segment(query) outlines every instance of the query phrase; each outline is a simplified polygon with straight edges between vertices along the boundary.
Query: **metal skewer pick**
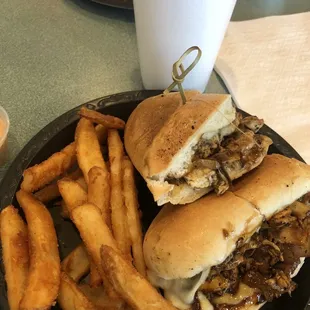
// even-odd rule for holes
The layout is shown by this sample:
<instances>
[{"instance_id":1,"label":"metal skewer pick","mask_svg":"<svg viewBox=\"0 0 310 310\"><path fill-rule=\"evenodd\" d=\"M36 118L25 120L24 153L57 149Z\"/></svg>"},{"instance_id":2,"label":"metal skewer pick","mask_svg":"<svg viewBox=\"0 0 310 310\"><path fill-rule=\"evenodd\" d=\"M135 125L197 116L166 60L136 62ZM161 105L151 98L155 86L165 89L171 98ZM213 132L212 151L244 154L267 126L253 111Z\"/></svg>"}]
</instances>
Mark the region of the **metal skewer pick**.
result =
<instances>
[{"instance_id":1,"label":"metal skewer pick","mask_svg":"<svg viewBox=\"0 0 310 310\"><path fill-rule=\"evenodd\" d=\"M166 89L164 90L163 94L167 94L177 85L179 89L180 94L184 105L186 102L186 98L184 92L184 90L182 84L186 76L196 65L200 59L202 54L202 52L198 46L192 46L184 52L182 56L173 64L172 69L172 78L174 82ZM198 52L196 57L192 63L187 67L189 68L184 69L183 63L182 63L185 57L195 50ZM179 74L178 68L182 72Z\"/></svg>"}]
</instances>

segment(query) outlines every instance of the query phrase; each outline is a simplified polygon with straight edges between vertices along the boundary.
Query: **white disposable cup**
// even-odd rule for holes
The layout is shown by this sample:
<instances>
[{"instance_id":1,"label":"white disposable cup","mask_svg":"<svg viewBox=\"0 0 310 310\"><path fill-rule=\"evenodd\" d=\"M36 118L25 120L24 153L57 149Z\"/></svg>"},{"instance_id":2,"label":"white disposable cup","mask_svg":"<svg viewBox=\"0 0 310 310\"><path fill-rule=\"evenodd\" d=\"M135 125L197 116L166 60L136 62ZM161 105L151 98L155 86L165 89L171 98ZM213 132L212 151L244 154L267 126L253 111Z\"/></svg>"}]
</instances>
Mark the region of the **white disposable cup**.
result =
<instances>
[{"instance_id":1,"label":"white disposable cup","mask_svg":"<svg viewBox=\"0 0 310 310\"><path fill-rule=\"evenodd\" d=\"M134 7L139 56L140 65L143 84L146 89L166 89L172 82L171 72L173 63L177 61L184 52L191 46L198 46L202 51L202 56L199 62L193 70L188 74L183 83L184 89L195 89L204 91L213 69L217 55L223 39L234 8L237 0L134 0ZM196 53L191 53L184 63L185 67L194 60Z\"/></svg>"},{"instance_id":2,"label":"white disposable cup","mask_svg":"<svg viewBox=\"0 0 310 310\"><path fill-rule=\"evenodd\" d=\"M0 165L3 165L7 159L8 155L8 151L7 140L8 133L10 124L8 115L4 108L1 105L0 107Z\"/></svg>"}]
</instances>

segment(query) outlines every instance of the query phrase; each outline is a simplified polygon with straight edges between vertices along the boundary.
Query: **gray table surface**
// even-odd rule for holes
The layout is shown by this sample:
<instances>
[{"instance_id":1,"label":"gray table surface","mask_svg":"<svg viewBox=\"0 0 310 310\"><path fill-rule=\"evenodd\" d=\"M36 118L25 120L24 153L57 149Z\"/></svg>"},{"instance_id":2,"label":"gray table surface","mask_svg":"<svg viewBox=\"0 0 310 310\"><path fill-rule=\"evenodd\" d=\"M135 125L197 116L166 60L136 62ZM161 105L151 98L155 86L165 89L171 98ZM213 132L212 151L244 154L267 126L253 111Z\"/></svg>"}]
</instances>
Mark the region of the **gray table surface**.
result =
<instances>
[{"instance_id":1,"label":"gray table surface","mask_svg":"<svg viewBox=\"0 0 310 310\"><path fill-rule=\"evenodd\" d=\"M137 48L133 12L126 10L107 7L84 0L29 0L25 1L15 0L2 0L0 11L0 103L8 112L11 123L9 135L9 160L0 170L0 180L9 165L20 150L37 132L55 118L70 109L92 99L117 92L142 89L137 52ZM271 15L287 14L310 11L310 0L238 0L232 19L237 20L251 19ZM218 77L213 73L206 91L219 92L226 92L225 88Z\"/></svg>"}]
</instances>

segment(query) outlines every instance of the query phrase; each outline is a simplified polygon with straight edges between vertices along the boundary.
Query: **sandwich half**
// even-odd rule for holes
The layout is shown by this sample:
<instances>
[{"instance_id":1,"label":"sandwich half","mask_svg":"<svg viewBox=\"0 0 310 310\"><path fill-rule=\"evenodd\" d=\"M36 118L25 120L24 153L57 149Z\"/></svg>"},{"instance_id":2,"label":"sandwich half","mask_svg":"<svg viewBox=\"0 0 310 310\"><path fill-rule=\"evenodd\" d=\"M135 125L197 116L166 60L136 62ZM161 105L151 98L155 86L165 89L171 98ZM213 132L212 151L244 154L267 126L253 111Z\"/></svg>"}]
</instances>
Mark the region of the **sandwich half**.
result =
<instances>
[{"instance_id":1,"label":"sandwich half","mask_svg":"<svg viewBox=\"0 0 310 310\"><path fill-rule=\"evenodd\" d=\"M170 204L164 206L147 231L144 242L144 253L150 281L164 291L164 295L179 309L230 310L258 309L265 303L279 297L283 294L292 292L296 286L292 279L298 272L305 258L310 255L310 166L296 160L277 155L267 155L262 164L242 178L233 189L218 197L214 194L208 195L190 204L175 207Z\"/></svg>"},{"instance_id":2,"label":"sandwich half","mask_svg":"<svg viewBox=\"0 0 310 310\"><path fill-rule=\"evenodd\" d=\"M268 137L257 133L264 121L252 116L243 118L236 110L230 95L212 94L202 94L196 91L187 91L186 95L187 101L183 106L179 92L148 98L138 105L129 118L125 130L125 145L127 153L135 166L145 180L158 205L162 205L169 202L173 204L183 204L192 202L214 189L218 195L227 191L232 181L258 166L266 155L269 147L272 142Z\"/></svg>"}]
</instances>

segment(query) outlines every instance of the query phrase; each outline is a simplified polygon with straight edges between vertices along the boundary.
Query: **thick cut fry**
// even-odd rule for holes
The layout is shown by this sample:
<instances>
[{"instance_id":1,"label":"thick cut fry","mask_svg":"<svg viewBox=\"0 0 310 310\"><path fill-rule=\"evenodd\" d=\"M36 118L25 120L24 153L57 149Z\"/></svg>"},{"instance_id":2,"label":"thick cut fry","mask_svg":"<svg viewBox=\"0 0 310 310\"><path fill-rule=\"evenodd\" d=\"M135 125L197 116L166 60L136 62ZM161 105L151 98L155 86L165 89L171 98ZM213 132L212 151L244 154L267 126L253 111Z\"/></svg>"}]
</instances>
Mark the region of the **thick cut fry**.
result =
<instances>
[{"instance_id":1,"label":"thick cut fry","mask_svg":"<svg viewBox=\"0 0 310 310\"><path fill-rule=\"evenodd\" d=\"M94 167L90 169L88 175L89 179L88 190L88 202L93 204L97 206L100 210L104 219L110 228L111 228L110 200L110 194L109 175L108 171L103 169L99 167ZM90 280L90 286L95 287L100 286L102 282L102 279L95 265L91 263Z\"/></svg>"},{"instance_id":2,"label":"thick cut fry","mask_svg":"<svg viewBox=\"0 0 310 310\"><path fill-rule=\"evenodd\" d=\"M126 214L126 210L122 193L122 162L124 154L123 145L119 136L117 130L108 130L108 139L109 157L111 177L111 216L112 228L114 236L121 251L130 258L130 240L127 222Z\"/></svg>"},{"instance_id":3,"label":"thick cut fry","mask_svg":"<svg viewBox=\"0 0 310 310\"><path fill-rule=\"evenodd\" d=\"M124 129L125 127L125 122L119 118L112 116L103 114L93 110L91 110L83 106L80 110L79 115L95 123L100 124L104 126L109 129Z\"/></svg>"},{"instance_id":4,"label":"thick cut fry","mask_svg":"<svg viewBox=\"0 0 310 310\"><path fill-rule=\"evenodd\" d=\"M109 280L112 284L116 292L135 309L140 310L158 310L162 309L173 310L177 310L167 301L166 301L148 281L138 273L130 263L124 259L122 255L117 252L112 248L108 246L102 246L101 250L102 264L103 271L105 272Z\"/></svg>"},{"instance_id":5,"label":"thick cut fry","mask_svg":"<svg viewBox=\"0 0 310 310\"><path fill-rule=\"evenodd\" d=\"M43 203L47 203L59 197L60 193L58 188L57 181L46 186L34 194L35 198L39 200ZM79 179L84 180L84 178L80 175L82 174L80 169L78 169L73 172L67 175L70 179L75 180L78 182Z\"/></svg>"},{"instance_id":6,"label":"thick cut fry","mask_svg":"<svg viewBox=\"0 0 310 310\"><path fill-rule=\"evenodd\" d=\"M70 215L68 207L66 205L64 200L61 200L60 203L61 212L61 216L65 219L69 219L70 217Z\"/></svg>"},{"instance_id":7,"label":"thick cut fry","mask_svg":"<svg viewBox=\"0 0 310 310\"><path fill-rule=\"evenodd\" d=\"M19 310L19 304L24 292L29 269L28 235L26 224L19 215L17 210L12 206L8 206L1 212L0 219L0 231L2 247L4 268L5 268L5 278L7 285L7 293L9 306L11 310Z\"/></svg>"},{"instance_id":8,"label":"thick cut fry","mask_svg":"<svg viewBox=\"0 0 310 310\"><path fill-rule=\"evenodd\" d=\"M79 177L79 178L75 180L87 193L88 189L88 186L83 176Z\"/></svg>"},{"instance_id":9,"label":"thick cut fry","mask_svg":"<svg viewBox=\"0 0 310 310\"><path fill-rule=\"evenodd\" d=\"M63 260L61 264L61 269L68 275L76 282L77 282L85 275L89 272L90 266L88 255L86 250L83 244L82 244L78 246Z\"/></svg>"},{"instance_id":10,"label":"thick cut fry","mask_svg":"<svg viewBox=\"0 0 310 310\"><path fill-rule=\"evenodd\" d=\"M60 283L60 260L58 250L57 237L51 216L49 212L43 204L37 200L30 194L21 189L16 195L18 201L24 212L28 226L28 231L30 258L29 274L27 280L24 294L20 304L20 309L48 309L54 302L57 297Z\"/></svg>"},{"instance_id":11,"label":"thick cut fry","mask_svg":"<svg viewBox=\"0 0 310 310\"><path fill-rule=\"evenodd\" d=\"M90 262L87 252L83 244L78 246L62 261L61 266L62 270L68 274L76 283L85 275L91 270L90 277L90 282L93 287L99 286L102 282L102 279L94 263Z\"/></svg>"},{"instance_id":12,"label":"thick cut fry","mask_svg":"<svg viewBox=\"0 0 310 310\"><path fill-rule=\"evenodd\" d=\"M63 178L57 182L59 190L64 201L68 212L70 214L72 210L78 206L83 204L87 202L87 194L85 190L75 181L68 178Z\"/></svg>"},{"instance_id":13,"label":"thick cut fry","mask_svg":"<svg viewBox=\"0 0 310 310\"><path fill-rule=\"evenodd\" d=\"M60 305L63 310L99 310L85 295L79 288L77 284L73 281L74 280L63 271L61 274L61 281L59 293L58 297L58 301Z\"/></svg>"},{"instance_id":14,"label":"thick cut fry","mask_svg":"<svg viewBox=\"0 0 310 310\"><path fill-rule=\"evenodd\" d=\"M45 185L50 183L56 178L68 170L76 161L75 143L71 143L59 152L55 153L46 160L41 163L29 168L24 171L23 176L23 181L20 187L25 191L32 192L41 188Z\"/></svg>"},{"instance_id":15,"label":"thick cut fry","mask_svg":"<svg viewBox=\"0 0 310 310\"><path fill-rule=\"evenodd\" d=\"M117 245L115 240L109 228L102 217L100 210L94 205L88 203L72 209L71 216L73 221L80 233L82 240L83 240L88 252L91 256L99 271L102 275L101 266L100 249L101 245L108 245L116 249L117 249Z\"/></svg>"},{"instance_id":16,"label":"thick cut fry","mask_svg":"<svg viewBox=\"0 0 310 310\"><path fill-rule=\"evenodd\" d=\"M60 195L58 188L57 183L51 183L35 193L34 194L35 198L42 202L43 203L47 203L59 197Z\"/></svg>"},{"instance_id":17,"label":"thick cut fry","mask_svg":"<svg viewBox=\"0 0 310 310\"><path fill-rule=\"evenodd\" d=\"M90 270L89 281L90 286L95 288L101 286L103 281L102 282L102 278L95 264L96 263L91 262L90 266Z\"/></svg>"},{"instance_id":18,"label":"thick cut fry","mask_svg":"<svg viewBox=\"0 0 310 310\"><path fill-rule=\"evenodd\" d=\"M80 233L82 239L87 249L88 253L91 257L97 268L101 276L104 283L108 285L105 274L102 269L100 253L100 249L102 245L108 245L112 247L118 251L116 242L109 228L102 217L101 212L95 205L91 204L84 204L72 210L71 217L73 221ZM113 293L109 291L109 295L115 297ZM108 290L109 286L106 286Z\"/></svg>"},{"instance_id":19,"label":"thick cut fry","mask_svg":"<svg viewBox=\"0 0 310 310\"><path fill-rule=\"evenodd\" d=\"M59 181L60 185L61 189L62 187L63 194L67 201L69 201L69 205L72 209L75 205L79 205L86 202L87 193L87 185L84 179L84 177L80 177L73 182L75 183L70 183L68 179L69 178L64 178ZM64 218L70 218L70 214L69 209L64 200L64 199L59 202L59 204L61 208L61 216ZM76 186L80 184L80 187ZM74 195L75 196L71 196L70 194ZM82 187L83 191L81 189ZM58 189L59 191L59 186Z\"/></svg>"},{"instance_id":20,"label":"thick cut fry","mask_svg":"<svg viewBox=\"0 0 310 310\"><path fill-rule=\"evenodd\" d=\"M100 124L98 124L95 128L97 137L100 144L102 144L106 142L107 137L107 133L108 129L104 126Z\"/></svg>"},{"instance_id":21,"label":"thick cut fry","mask_svg":"<svg viewBox=\"0 0 310 310\"><path fill-rule=\"evenodd\" d=\"M103 218L111 229L111 220L110 197L110 175L108 171L103 169L99 167L93 167L89 172L88 177L89 175L88 196L88 203L92 203L98 207L101 211Z\"/></svg>"},{"instance_id":22,"label":"thick cut fry","mask_svg":"<svg viewBox=\"0 0 310 310\"><path fill-rule=\"evenodd\" d=\"M82 118L79 122L77 126L75 134L76 148L78 164L84 175L85 180L88 185L88 173L90 169L94 166L100 167L107 171L107 168L101 152L100 145L96 133L95 129L90 121L84 118Z\"/></svg>"},{"instance_id":23,"label":"thick cut fry","mask_svg":"<svg viewBox=\"0 0 310 310\"><path fill-rule=\"evenodd\" d=\"M92 287L89 285L85 284L78 286L81 290L90 301L95 305L101 309L108 310L117 310L124 309L124 302L120 300L111 299L106 293L104 288L103 286L97 287Z\"/></svg>"},{"instance_id":24,"label":"thick cut fry","mask_svg":"<svg viewBox=\"0 0 310 310\"><path fill-rule=\"evenodd\" d=\"M127 211L127 218L130 237L132 246L133 262L136 268L140 273L141 275L146 276L146 270L144 258L142 245L143 241L141 223L139 213L139 208L137 196L137 190L135 185L134 174L134 169L132 164L129 159L125 158L123 162L123 191L125 204Z\"/></svg>"},{"instance_id":25,"label":"thick cut fry","mask_svg":"<svg viewBox=\"0 0 310 310\"><path fill-rule=\"evenodd\" d=\"M46 185L50 183L58 177L69 170L76 162L76 143L72 142L59 152L53 154L46 160L41 163L28 168L24 172L23 176L24 178L21 185L22 189L28 192L33 192L40 189ZM107 130L103 125L98 125L95 130L96 138L100 144L104 142L107 136Z\"/></svg>"}]
</instances>

